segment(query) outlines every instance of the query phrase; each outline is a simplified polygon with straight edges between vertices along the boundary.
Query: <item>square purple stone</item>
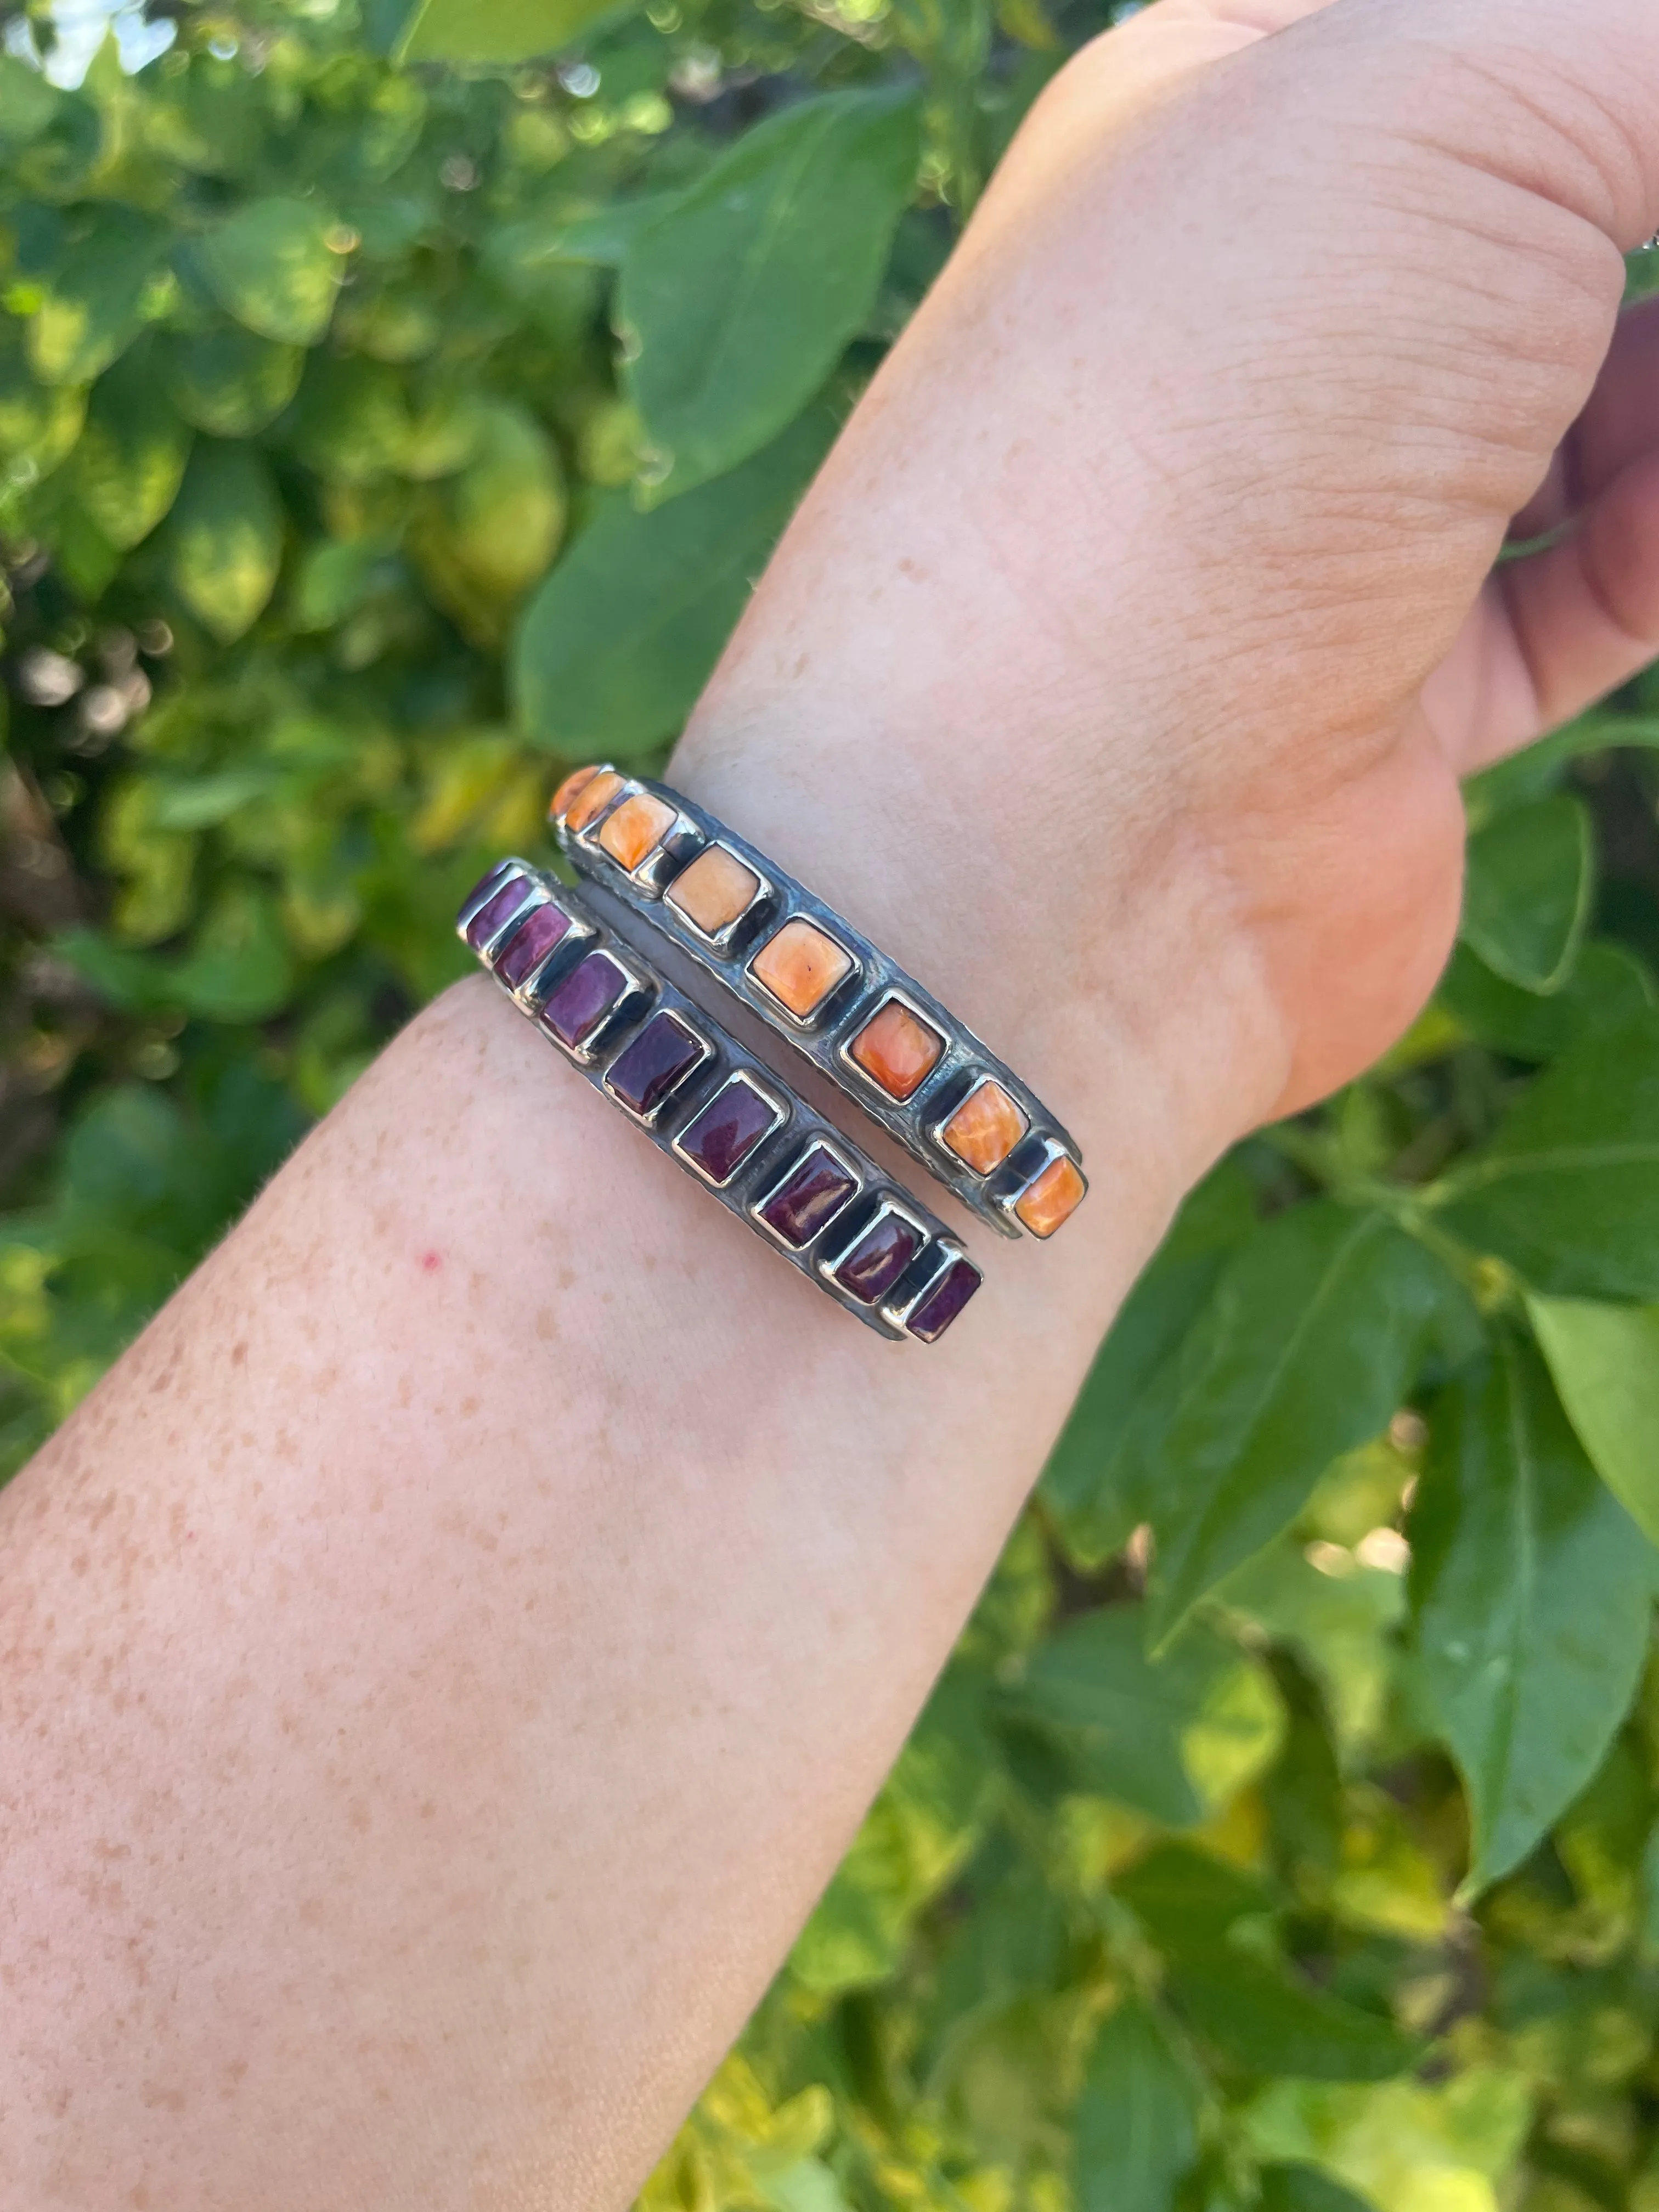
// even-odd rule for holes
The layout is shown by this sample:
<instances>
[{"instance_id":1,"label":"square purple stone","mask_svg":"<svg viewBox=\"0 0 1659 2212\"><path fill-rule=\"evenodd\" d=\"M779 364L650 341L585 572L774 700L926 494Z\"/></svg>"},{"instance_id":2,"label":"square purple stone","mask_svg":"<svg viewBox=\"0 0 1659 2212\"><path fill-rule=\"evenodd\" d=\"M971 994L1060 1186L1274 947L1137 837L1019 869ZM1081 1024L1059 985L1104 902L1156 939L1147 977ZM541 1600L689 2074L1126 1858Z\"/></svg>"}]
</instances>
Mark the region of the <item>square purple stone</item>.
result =
<instances>
[{"instance_id":1,"label":"square purple stone","mask_svg":"<svg viewBox=\"0 0 1659 2212\"><path fill-rule=\"evenodd\" d=\"M620 967L605 953L593 952L582 960L549 999L540 1015L541 1024L563 1044L579 1048L629 988L629 979Z\"/></svg>"},{"instance_id":2,"label":"square purple stone","mask_svg":"<svg viewBox=\"0 0 1659 2212\"><path fill-rule=\"evenodd\" d=\"M515 872L487 901L466 927L465 941L475 952L481 952L492 937L525 901L532 888L529 879ZM501 872L499 869L491 872L492 877Z\"/></svg>"},{"instance_id":3,"label":"square purple stone","mask_svg":"<svg viewBox=\"0 0 1659 2212\"><path fill-rule=\"evenodd\" d=\"M725 1185L781 1118L779 1109L744 1075L734 1075L691 1120L678 1140L677 1149L715 1185Z\"/></svg>"},{"instance_id":4,"label":"square purple stone","mask_svg":"<svg viewBox=\"0 0 1659 2212\"><path fill-rule=\"evenodd\" d=\"M832 1271L832 1279L862 1303L874 1304L891 1289L921 1249L925 1237L915 1224L892 1211L884 1210Z\"/></svg>"},{"instance_id":5,"label":"square purple stone","mask_svg":"<svg viewBox=\"0 0 1659 2212\"><path fill-rule=\"evenodd\" d=\"M518 989L541 962L563 939L571 927L569 919L561 908L550 901L533 908L516 927L493 963L498 974L512 988Z\"/></svg>"},{"instance_id":6,"label":"square purple stone","mask_svg":"<svg viewBox=\"0 0 1659 2212\"><path fill-rule=\"evenodd\" d=\"M947 1330L981 1285L981 1272L966 1258L957 1258L920 1301L906 1323L908 1333L925 1342L933 1343Z\"/></svg>"},{"instance_id":7,"label":"square purple stone","mask_svg":"<svg viewBox=\"0 0 1659 2212\"><path fill-rule=\"evenodd\" d=\"M759 1217L792 1249L802 1249L848 1203L859 1188L859 1178L822 1144L814 1144L799 1164L758 1208Z\"/></svg>"},{"instance_id":8,"label":"square purple stone","mask_svg":"<svg viewBox=\"0 0 1659 2212\"><path fill-rule=\"evenodd\" d=\"M605 1078L606 1087L625 1105L641 1117L648 1116L708 1053L703 1041L672 1015L662 1011L653 1016L616 1058Z\"/></svg>"}]
</instances>

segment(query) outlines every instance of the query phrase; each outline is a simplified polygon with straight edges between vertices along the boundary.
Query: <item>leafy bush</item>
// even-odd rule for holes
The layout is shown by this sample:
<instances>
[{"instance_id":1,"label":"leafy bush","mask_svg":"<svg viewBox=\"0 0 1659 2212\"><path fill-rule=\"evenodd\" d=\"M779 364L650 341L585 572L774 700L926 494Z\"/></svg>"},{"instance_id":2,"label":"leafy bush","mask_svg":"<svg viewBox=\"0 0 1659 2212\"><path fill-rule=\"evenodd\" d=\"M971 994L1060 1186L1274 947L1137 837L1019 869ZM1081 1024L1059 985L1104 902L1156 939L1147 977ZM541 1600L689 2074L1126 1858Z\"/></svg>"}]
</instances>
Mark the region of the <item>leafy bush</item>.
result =
<instances>
[{"instance_id":1,"label":"leafy bush","mask_svg":"<svg viewBox=\"0 0 1659 2212\"><path fill-rule=\"evenodd\" d=\"M665 748L841 412L915 302L1023 107L1066 49L1100 25L1079 0L655 0L645 13L545 0L252 0L181 15L172 49L131 75L106 45L79 89L49 82L19 15L0 70L0 507L10 725L0 799L7 1071L1 1122L0 1413L9 1464L46 1434L398 1023L459 967L447 916L486 859L534 842L553 779L592 750L648 763ZM1638 684L1612 709L1476 784L1464 937L1433 1006L1383 1066L1327 1108L1245 1144L1194 1197L1110 1335L1036 1498L909 1747L781 1978L645 2196L667 2208L1274 2212L1653 2212L1659 2204L1659 1679L1649 1656L1659 1504L1659 686Z\"/></svg>"}]
</instances>

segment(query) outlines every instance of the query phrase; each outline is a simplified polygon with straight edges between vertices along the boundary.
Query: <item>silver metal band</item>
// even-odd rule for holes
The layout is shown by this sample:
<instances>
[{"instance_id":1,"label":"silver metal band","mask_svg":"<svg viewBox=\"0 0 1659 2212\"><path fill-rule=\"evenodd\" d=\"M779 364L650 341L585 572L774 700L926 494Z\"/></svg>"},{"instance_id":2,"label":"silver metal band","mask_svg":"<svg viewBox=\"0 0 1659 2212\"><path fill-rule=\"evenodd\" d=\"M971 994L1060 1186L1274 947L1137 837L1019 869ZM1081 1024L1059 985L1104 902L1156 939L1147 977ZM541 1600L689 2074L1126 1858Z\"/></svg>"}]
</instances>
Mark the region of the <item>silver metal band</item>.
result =
<instances>
[{"instance_id":1,"label":"silver metal band","mask_svg":"<svg viewBox=\"0 0 1659 2212\"><path fill-rule=\"evenodd\" d=\"M946 1229L641 954L607 928L574 892L521 860L511 859L484 878L459 911L457 931L521 1011L579 1071L670 1157L826 1294L886 1338L931 1343L942 1334L980 1285L979 1273Z\"/></svg>"},{"instance_id":2,"label":"silver metal band","mask_svg":"<svg viewBox=\"0 0 1659 2212\"><path fill-rule=\"evenodd\" d=\"M1051 1234L1086 1191L1078 1147L1063 1127L977 1036L833 909L707 811L661 783L600 767L564 785L551 819L561 846L574 866L663 931L820 1069L965 1205L1006 1236ZM815 1002L790 1004L766 972L779 947L824 985Z\"/></svg>"}]
</instances>

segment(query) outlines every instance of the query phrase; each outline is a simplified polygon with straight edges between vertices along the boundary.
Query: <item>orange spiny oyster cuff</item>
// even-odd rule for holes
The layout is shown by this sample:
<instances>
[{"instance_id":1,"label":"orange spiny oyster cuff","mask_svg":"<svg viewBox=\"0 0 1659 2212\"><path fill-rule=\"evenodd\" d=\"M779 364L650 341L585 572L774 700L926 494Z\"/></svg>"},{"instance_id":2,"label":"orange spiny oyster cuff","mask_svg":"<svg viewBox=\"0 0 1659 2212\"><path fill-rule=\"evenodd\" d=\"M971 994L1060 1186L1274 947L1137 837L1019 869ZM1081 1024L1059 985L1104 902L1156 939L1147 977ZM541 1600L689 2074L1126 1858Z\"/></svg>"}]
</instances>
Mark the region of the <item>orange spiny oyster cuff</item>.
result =
<instances>
[{"instance_id":1,"label":"orange spiny oyster cuff","mask_svg":"<svg viewBox=\"0 0 1659 2212\"><path fill-rule=\"evenodd\" d=\"M598 763L575 770L557 788L549 813L562 848L576 869L668 936L811 1061L971 1210L1007 1236L1052 1237L1082 1202L1087 1189L1078 1146L1048 1110L965 1026L835 911L707 811L664 785Z\"/></svg>"},{"instance_id":2,"label":"orange spiny oyster cuff","mask_svg":"<svg viewBox=\"0 0 1659 2212\"><path fill-rule=\"evenodd\" d=\"M607 928L579 896L520 859L501 861L471 892L458 917L458 933L549 1042L659 1148L824 1294L888 1339L931 1344L945 1334L980 1287L981 1273L941 1224L629 943ZM633 830L612 843L630 850Z\"/></svg>"}]
</instances>

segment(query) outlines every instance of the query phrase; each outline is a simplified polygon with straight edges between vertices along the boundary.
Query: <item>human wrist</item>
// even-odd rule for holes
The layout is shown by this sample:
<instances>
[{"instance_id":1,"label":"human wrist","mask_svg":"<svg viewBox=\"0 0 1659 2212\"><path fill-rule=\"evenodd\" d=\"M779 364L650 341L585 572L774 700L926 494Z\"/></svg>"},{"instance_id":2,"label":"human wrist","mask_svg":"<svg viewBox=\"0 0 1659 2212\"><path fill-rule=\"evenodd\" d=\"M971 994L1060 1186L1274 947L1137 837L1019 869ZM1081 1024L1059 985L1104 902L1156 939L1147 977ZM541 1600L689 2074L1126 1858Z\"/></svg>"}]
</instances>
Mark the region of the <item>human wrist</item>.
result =
<instances>
[{"instance_id":1,"label":"human wrist","mask_svg":"<svg viewBox=\"0 0 1659 2212\"><path fill-rule=\"evenodd\" d=\"M1166 1211L1233 1140L1261 1121L1282 1084L1283 1048L1256 960L1200 836L1171 818L1149 838L1118 838L1064 794L1094 780L1087 762L1068 775L1039 727L976 744L966 714L946 707L929 730L873 732L827 708L823 693L758 701L738 678L729 687L718 678L673 760L672 778L845 912L1030 1081L1079 1138L1098 1192L1115 1190L1115 1163L1133 1158L1139 1190Z\"/></svg>"}]
</instances>

